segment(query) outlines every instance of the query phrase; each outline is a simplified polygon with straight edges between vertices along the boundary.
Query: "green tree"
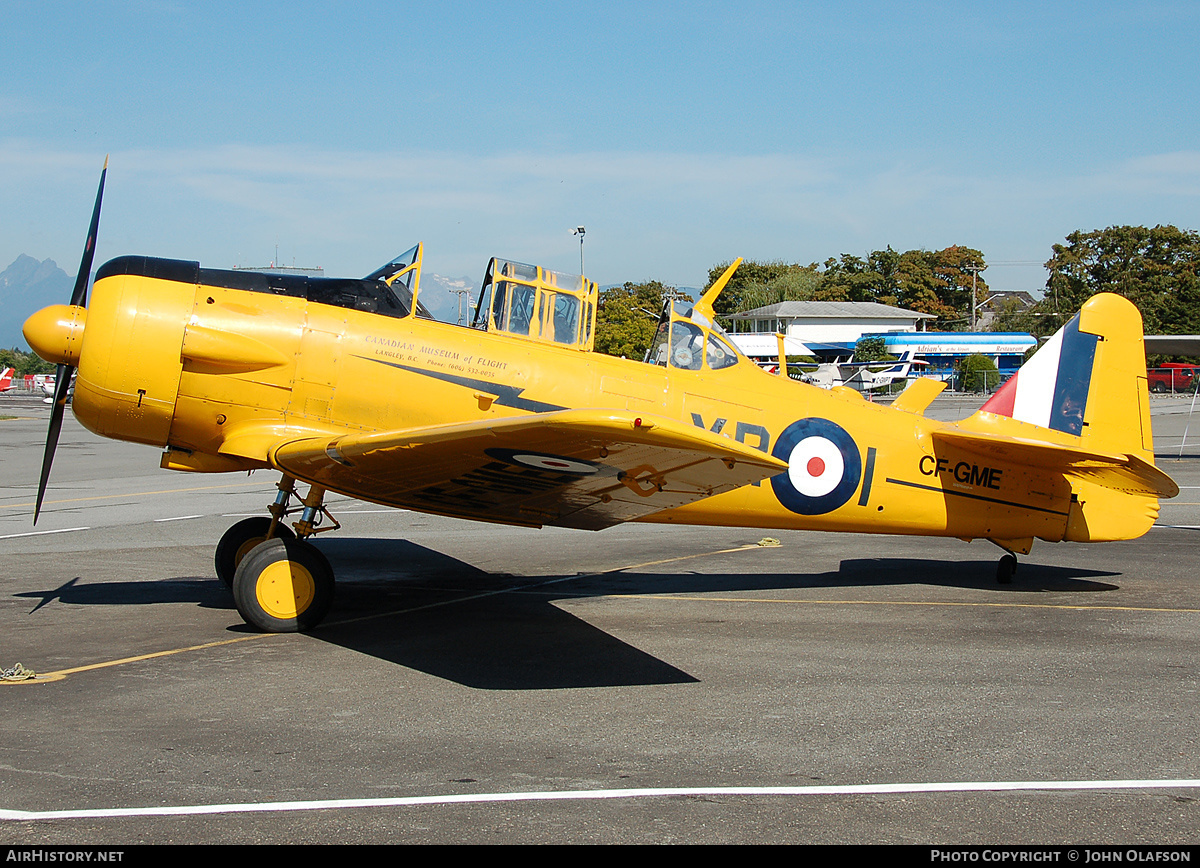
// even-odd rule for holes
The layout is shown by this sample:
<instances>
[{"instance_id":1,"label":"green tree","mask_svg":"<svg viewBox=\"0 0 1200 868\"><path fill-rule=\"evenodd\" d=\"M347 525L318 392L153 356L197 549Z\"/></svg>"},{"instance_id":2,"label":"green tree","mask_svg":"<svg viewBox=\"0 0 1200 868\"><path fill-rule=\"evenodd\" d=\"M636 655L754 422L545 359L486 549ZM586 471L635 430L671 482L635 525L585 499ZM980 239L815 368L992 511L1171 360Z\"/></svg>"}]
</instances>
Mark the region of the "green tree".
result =
<instances>
[{"instance_id":1,"label":"green tree","mask_svg":"<svg viewBox=\"0 0 1200 868\"><path fill-rule=\"evenodd\" d=\"M822 278L816 264L807 266L794 265L771 279L766 284L754 283L742 288L742 310L750 310L786 301L800 301L813 299L819 296Z\"/></svg>"},{"instance_id":2,"label":"green tree","mask_svg":"<svg viewBox=\"0 0 1200 868\"><path fill-rule=\"evenodd\" d=\"M1045 296L1030 312L1041 334L1051 333L1068 320L1096 292L1112 292L1126 297L1139 308L1147 334L1192 334L1200 332L1200 282L1197 277L1197 267L1200 262L1200 235L1195 231L1160 225L1151 229L1141 226L1115 226L1085 233L1077 231L1067 236L1066 243L1053 245L1053 255L1046 265L1049 272Z\"/></svg>"},{"instance_id":3,"label":"green tree","mask_svg":"<svg viewBox=\"0 0 1200 868\"><path fill-rule=\"evenodd\" d=\"M817 264L803 265L779 261L767 262L743 261L723 291L714 308L716 315L723 316L786 300L804 300L811 293L817 292L820 285L820 272ZM705 290L713 285L730 264L726 262L711 267Z\"/></svg>"},{"instance_id":4,"label":"green tree","mask_svg":"<svg viewBox=\"0 0 1200 868\"><path fill-rule=\"evenodd\" d=\"M900 307L936 315L939 319L937 327L944 330L965 330L970 328L972 300L972 282L974 278L976 291L976 305L987 298L987 283L981 276L975 276L974 269L983 270L984 260L981 251L956 245L937 251L911 250L899 255L896 270L895 284L897 288L896 302Z\"/></svg>"},{"instance_id":5,"label":"green tree","mask_svg":"<svg viewBox=\"0 0 1200 868\"><path fill-rule=\"evenodd\" d=\"M656 327L663 305L663 294L669 288L657 281L636 284L631 282L601 292L597 314L595 350L605 354L641 360L654 337Z\"/></svg>"},{"instance_id":6,"label":"green tree","mask_svg":"<svg viewBox=\"0 0 1200 868\"><path fill-rule=\"evenodd\" d=\"M56 366L52 363L43 360L31 352L25 352L15 348L10 350L0 348L0 369L8 367L14 368L16 377L22 377L27 374L50 373L56 370Z\"/></svg>"},{"instance_id":7,"label":"green tree","mask_svg":"<svg viewBox=\"0 0 1200 868\"><path fill-rule=\"evenodd\" d=\"M867 260L850 254L842 254L839 258L828 258L824 264L821 292L822 300L877 301L886 289L886 282L869 255Z\"/></svg>"},{"instance_id":8,"label":"green tree","mask_svg":"<svg viewBox=\"0 0 1200 868\"><path fill-rule=\"evenodd\" d=\"M979 354L972 354L963 359L959 368L960 384L961 391L972 392L993 390L999 386L999 373L995 362L989 357Z\"/></svg>"},{"instance_id":9,"label":"green tree","mask_svg":"<svg viewBox=\"0 0 1200 868\"><path fill-rule=\"evenodd\" d=\"M793 264L778 261L765 263L744 262L732 278L715 308L720 316L790 300L877 302L933 314L939 317L939 327L957 330L968 329L970 321L972 277L985 266L982 253L974 249L956 245L936 251L912 250L900 253L890 247L868 253L865 258L850 254L828 258L821 266ZM976 279L976 305L987 298L987 285L981 274ZM725 263L709 269L710 286L729 265Z\"/></svg>"},{"instance_id":10,"label":"green tree","mask_svg":"<svg viewBox=\"0 0 1200 868\"><path fill-rule=\"evenodd\" d=\"M856 343L854 353L854 361L867 362L890 360L892 357L887 353L885 339L881 337L861 337Z\"/></svg>"}]
</instances>

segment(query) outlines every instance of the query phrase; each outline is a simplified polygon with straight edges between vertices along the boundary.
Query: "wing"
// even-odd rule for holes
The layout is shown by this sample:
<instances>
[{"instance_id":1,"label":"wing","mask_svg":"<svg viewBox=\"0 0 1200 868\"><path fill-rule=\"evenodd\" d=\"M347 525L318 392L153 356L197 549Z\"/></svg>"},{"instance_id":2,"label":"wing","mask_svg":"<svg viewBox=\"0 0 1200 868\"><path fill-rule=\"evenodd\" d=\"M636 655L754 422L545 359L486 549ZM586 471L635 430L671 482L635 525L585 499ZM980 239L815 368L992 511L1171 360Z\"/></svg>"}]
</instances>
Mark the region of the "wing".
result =
<instances>
[{"instance_id":1,"label":"wing","mask_svg":"<svg viewBox=\"0 0 1200 868\"><path fill-rule=\"evenodd\" d=\"M473 519L529 526L552 525L596 530L728 491L784 471L788 464L737 441L666 418L603 410L568 410L517 417L408 430L296 439L273 446L268 455L273 466L290 475L367 501Z\"/></svg>"}]
</instances>

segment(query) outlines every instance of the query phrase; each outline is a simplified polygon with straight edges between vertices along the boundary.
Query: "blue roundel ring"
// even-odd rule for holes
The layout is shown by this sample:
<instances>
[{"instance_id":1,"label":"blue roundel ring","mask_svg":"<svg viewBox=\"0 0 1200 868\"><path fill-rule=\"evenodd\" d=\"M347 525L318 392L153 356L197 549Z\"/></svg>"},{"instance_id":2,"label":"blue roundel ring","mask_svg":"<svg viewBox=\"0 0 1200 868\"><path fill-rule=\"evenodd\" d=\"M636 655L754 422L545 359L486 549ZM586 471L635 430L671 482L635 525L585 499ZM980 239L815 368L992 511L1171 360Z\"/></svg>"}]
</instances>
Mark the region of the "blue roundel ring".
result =
<instances>
[{"instance_id":1,"label":"blue roundel ring","mask_svg":"<svg viewBox=\"0 0 1200 868\"><path fill-rule=\"evenodd\" d=\"M858 488L862 473L862 459L855 441L842 427L826 419L813 417L795 421L783 431L772 450L773 456L788 463L790 469L771 478L771 484L780 503L791 511L805 515L819 515L831 512L846 503Z\"/></svg>"}]
</instances>

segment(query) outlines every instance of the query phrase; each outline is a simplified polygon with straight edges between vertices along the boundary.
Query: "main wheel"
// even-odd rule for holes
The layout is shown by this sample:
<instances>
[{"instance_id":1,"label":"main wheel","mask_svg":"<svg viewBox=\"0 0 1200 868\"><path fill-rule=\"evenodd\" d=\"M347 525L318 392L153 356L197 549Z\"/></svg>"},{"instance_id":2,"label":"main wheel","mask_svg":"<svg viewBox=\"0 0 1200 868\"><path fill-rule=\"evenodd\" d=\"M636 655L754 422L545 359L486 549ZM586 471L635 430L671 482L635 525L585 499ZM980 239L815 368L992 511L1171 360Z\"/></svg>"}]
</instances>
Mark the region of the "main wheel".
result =
<instances>
[{"instance_id":1,"label":"main wheel","mask_svg":"<svg viewBox=\"0 0 1200 868\"><path fill-rule=\"evenodd\" d=\"M334 574L325 556L311 544L301 540L270 539L258 545L243 558L235 573L232 589L237 609L247 623L266 632L293 632L311 630L322 620L331 607L334 593Z\"/></svg>"},{"instance_id":2,"label":"main wheel","mask_svg":"<svg viewBox=\"0 0 1200 868\"><path fill-rule=\"evenodd\" d=\"M255 547L266 540L271 522L269 517L260 516L245 519L231 526L220 539L215 551L215 567L218 576L227 587L232 587L236 570L242 559ZM291 528L281 522L276 527L274 538L294 539L295 535Z\"/></svg>"},{"instance_id":3,"label":"main wheel","mask_svg":"<svg viewBox=\"0 0 1200 868\"><path fill-rule=\"evenodd\" d=\"M1003 584L1008 584L1012 582L1017 569L1017 560L1015 556L1011 554L1007 554L1001 557L997 567L997 582Z\"/></svg>"}]
</instances>

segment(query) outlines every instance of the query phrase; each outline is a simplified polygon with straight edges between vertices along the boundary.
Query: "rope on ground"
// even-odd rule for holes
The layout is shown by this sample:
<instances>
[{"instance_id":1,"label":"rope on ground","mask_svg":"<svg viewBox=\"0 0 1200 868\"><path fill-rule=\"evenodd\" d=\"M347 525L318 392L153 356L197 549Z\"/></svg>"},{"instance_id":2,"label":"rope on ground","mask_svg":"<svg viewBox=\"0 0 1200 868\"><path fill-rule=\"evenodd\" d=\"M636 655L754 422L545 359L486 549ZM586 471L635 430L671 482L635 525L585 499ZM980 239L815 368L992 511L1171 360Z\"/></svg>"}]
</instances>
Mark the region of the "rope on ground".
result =
<instances>
[{"instance_id":1,"label":"rope on ground","mask_svg":"<svg viewBox=\"0 0 1200 868\"><path fill-rule=\"evenodd\" d=\"M0 681L21 681L34 679L37 674L33 671L25 668L22 664L18 662L13 666L0 671Z\"/></svg>"}]
</instances>

